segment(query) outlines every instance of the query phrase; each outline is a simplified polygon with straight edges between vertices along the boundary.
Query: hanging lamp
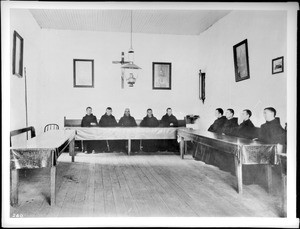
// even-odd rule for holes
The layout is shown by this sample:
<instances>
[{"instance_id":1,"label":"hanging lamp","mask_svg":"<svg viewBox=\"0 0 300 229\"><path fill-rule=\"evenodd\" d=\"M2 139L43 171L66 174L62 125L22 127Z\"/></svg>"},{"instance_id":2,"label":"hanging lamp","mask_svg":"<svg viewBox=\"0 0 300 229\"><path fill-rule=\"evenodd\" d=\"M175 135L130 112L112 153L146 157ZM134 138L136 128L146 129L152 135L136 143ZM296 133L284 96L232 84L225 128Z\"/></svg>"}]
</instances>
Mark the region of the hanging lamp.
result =
<instances>
[{"instance_id":1,"label":"hanging lamp","mask_svg":"<svg viewBox=\"0 0 300 229\"><path fill-rule=\"evenodd\" d=\"M133 87L134 83L135 85L136 80L138 77L138 70L141 69L140 67L135 64L134 63L134 51L132 45L132 9L131 12L131 34L130 47L128 53L129 63L122 65L122 67L121 68L125 70L125 77L129 86L129 87Z\"/></svg>"}]
</instances>

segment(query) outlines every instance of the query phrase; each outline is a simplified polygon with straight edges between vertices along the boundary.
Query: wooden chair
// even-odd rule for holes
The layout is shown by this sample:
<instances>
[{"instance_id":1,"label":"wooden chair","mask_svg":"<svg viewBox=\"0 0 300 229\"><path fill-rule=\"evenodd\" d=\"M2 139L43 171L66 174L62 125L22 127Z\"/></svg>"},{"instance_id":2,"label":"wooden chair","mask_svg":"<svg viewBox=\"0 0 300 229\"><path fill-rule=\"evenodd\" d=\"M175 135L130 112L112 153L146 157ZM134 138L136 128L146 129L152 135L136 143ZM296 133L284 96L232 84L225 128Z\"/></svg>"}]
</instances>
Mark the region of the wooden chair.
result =
<instances>
[{"instance_id":1,"label":"wooden chair","mask_svg":"<svg viewBox=\"0 0 300 229\"><path fill-rule=\"evenodd\" d=\"M30 135L31 139L32 138L36 136L35 132L35 128L32 126L24 128L11 131L10 132L10 148L12 145L12 137L23 133L30 132L31 137Z\"/></svg>"},{"instance_id":2,"label":"wooden chair","mask_svg":"<svg viewBox=\"0 0 300 229\"><path fill-rule=\"evenodd\" d=\"M59 127L57 124L47 124L44 128L44 132L51 130L56 130L57 129L58 131Z\"/></svg>"}]
</instances>

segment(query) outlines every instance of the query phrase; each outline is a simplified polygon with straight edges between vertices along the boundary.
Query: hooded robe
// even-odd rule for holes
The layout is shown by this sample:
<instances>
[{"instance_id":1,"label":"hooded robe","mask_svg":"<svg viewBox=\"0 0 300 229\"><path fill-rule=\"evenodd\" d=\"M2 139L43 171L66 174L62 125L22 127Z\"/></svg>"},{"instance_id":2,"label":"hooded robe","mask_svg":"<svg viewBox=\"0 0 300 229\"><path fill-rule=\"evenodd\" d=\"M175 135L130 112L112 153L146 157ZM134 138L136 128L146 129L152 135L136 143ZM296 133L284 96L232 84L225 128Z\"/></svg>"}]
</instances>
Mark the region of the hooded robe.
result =
<instances>
[{"instance_id":1,"label":"hooded robe","mask_svg":"<svg viewBox=\"0 0 300 229\"><path fill-rule=\"evenodd\" d=\"M235 131L234 135L238 137L244 138L253 139L258 137L258 133L257 129L254 125L250 119L243 121L235 130Z\"/></svg>"},{"instance_id":2,"label":"hooded robe","mask_svg":"<svg viewBox=\"0 0 300 229\"><path fill-rule=\"evenodd\" d=\"M236 118L233 118L229 119L228 121L228 118L224 124L222 129L222 133L224 133L226 135L234 135L234 132L235 130L238 126L238 119Z\"/></svg>"},{"instance_id":3,"label":"hooded robe","mask_svg":"<svg viewBox=\"0 0 300 229\"><path fill-rule=\"evenodd\" d=\"M159 142L156 140L142 140L142 143L143 151L148 152L153 152L158 150L158 146ZM144 117L140 124L141 127L157 127L159 126L159 122L154 116L148 117L148 115L145 117Z\"/></svg>"},{"instance_id":4,"label":"hooded robe","mask_svg":"<svg viewBox=\"0 0 300 229\"><path fill-rule=\"evenodd\" d=\"M118 124L114 116L112 115L108 115L105 113L101 118L99 122L99 126L102 127L114 127L118 126ZM101 150L104 151L102 150L110 151L114 151L118 149L118 140L108 140L104 141L101 141L100 146Z\"/></svg>"},{"instance_id":5,"label":"hooded robe","mask_svg":"<svg viewBox=\"0 0 300 229\"><path fill-rule=\"evenodd\" d=\"M286 140L287 142L286 135L286 130L282 128L282 127L280 124L280 119L277 117L271 121L266 121L266 123L261 125L259 133L259 140L268 144L275 144L280 143L278 144L286 145Z\"/></svg>"},{"instance_id":6,"label":"hooded robe","mask_svg":"<svg viewBox=\"0 0 300 229\"><path fill-rule=\"evenodd\" d=\"M124 116L120 119L118 124L122 127L136 127L137 125L136 121L135 121L134 117L130 116L131 115L127 116L124 113ZM131 143L131 151L135 151L133 152L139 151L140 141L138 140L132 140ZM127 141L125 140L121 140L120 143L120 149L127 152L128 149L125 147L128 147Z\"/></svg>"},{"instance_id":7,"label":"hooded robe","mask_svg":"<svg viewBox=\"0 0 300 229\"><path fill-rule=\"evenodd\" d=\"M93 123L97 124L95 125L96 127L98 122L96 117L92 114L88 115L87 113L82 119L81 123L81 127L94 127L94 126L90 124ZM91 153L93 149L94 151L97 145L95 141L91 140L86 140L84 141L83 142L83 147L84 147L83 151L85 151L85 150L89 153Z\"/></svg>"},{"instance_id":8,"label":"hooded robe","mask_svg":"<svg viewBox=\"0 0 300 229\"><path fill-rule=\"evenodd\" d=\"M170 139L166 140L160 140L159 150L164 151L168 151L175 152L175 154L179 154L179 145L176 139ZM178 121L176 117L172 114L170 116L167 114L165 114L160 121L160 126L163 127L178 127Z\"/></svg>"},{"instance_id":9,"label":"hooded robe","mask_svg":"<svg viewBox=\"0 0 300 229\"><path fill-rule=\"evenodd\" d=\"M208 131L219 133L222 133L222 129L224 124L226 121L227 120L225 116L221 116L221 117L216 119L213 124L209 127Z\"/></svg>"}]
</instances>

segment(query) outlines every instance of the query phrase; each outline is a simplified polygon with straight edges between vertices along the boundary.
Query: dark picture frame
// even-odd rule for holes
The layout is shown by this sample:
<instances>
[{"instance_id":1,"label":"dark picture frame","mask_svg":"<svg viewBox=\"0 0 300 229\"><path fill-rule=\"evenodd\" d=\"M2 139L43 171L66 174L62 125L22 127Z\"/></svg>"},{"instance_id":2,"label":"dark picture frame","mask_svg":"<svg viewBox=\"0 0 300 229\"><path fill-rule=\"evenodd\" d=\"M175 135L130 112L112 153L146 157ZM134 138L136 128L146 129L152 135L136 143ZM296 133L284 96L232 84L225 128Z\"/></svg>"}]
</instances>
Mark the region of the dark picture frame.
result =
<instances>
[{"instance_id":1,"label":"dark picture frame","mask_svg":"<svg viewBox=\"0 0 300 229\"><path fill-rule=\"evenodd\" d=\"M201 101L202 99L203 105L206 98L205 87L205 73L202 73L200 69L199 72L199 98Z\"/></svg>"},{"instance_id":2,"label":"dark picture frame","mask_svg":"<svg viewBox=\"0 0 300 229\"><path fill-rule=\"evenodd\" d=\"M14 30L13 37L13 56L12 67L12 71L13 75L15 75L21 78L22 76L23 78L23 57L24 39L15 31Z\"/></svg>"},{"instance_id":3,"label":"dark picture frame","mask_svg":"<svg viewBox=\"0 0 300 229\"><path fill-rule=\"evenodd\" d=\"M171 90L171 83L172 69L172 65L171 63L161 62L153 62L152 65L152 76L153 74L152 83L152 88L155 90Z\"/></svg>"},{"instance_id":4,"label":"dark picture frame","mask_svg":"<svg viewBox=\"0 0 300 229\"><path fill-rule=\"evenodd\" d=\"M275 74L284 72L284 57L282 56L277 58L276 58L272 60L272 74Z\"/></svg>"},{"instance_id":5,"label":"dark picture frame","mask_svg":"<svg viewBox=\"0 0 300 229\"><path fill-rule=\"evenodd\" d=\"M92 59L73 59L73 87L93 88L94 86L94 60Z\"/></svg>"},{"instance_id":6,"label":"dark picture frame","mask_svg":"<svg viewBox=\"0 0 300 229\"><path fill-rule=\"evenodd\" d=\"M247 38L239 43L233 46L234 63L235 73L235 80L236 82L248 79L250 78L249 62L248 51L248 45Z\"/></svg>"}]
</instances>

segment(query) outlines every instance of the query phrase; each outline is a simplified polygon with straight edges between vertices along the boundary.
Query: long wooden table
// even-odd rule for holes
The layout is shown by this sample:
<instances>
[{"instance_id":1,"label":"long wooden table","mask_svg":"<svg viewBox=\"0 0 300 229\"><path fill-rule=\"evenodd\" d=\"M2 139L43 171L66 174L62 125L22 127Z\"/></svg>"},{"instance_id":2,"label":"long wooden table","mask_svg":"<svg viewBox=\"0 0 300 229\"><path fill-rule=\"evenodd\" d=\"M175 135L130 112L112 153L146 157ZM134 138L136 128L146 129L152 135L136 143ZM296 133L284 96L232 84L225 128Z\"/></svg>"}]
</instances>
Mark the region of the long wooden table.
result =
<instances>
[{"instance_id":1,"label":"long wooden table","mask_svg":"<svg viewBox=\"0 0 300 229\"><path fill-rule=\"evenodd\" d=\"M128 156L131 152L131 140L140 140L163 139L177 139L177 128L173 127L65 127L66 130L76 130L76 135L75 139L78 140L128 140Z\"/></svg>"},{"instance_id":2,"label":"long wooden table","mask_svg":"<svg viewBox=\"0 0 300 229\"><path fill-rule=\"evenodd\" d=\"M207 131L194 130L186 128L178 128L178 136L180 143L180 154L182 159L184 158L185 150L185 141L191 141L199 143L201 146L216 149L222 152L231 154L234 156L236 176L237 178L237 189L238 193L242 193L242 164L263 164L267 166L267 176L268 190L271 191L272 175L271 165L277 163L277 145L273 144L265 144L258 141L254 141L249 139L241 138L219 134Z\"/></svg>"},{"instance_id":3,"label":"long wooden table","mask_svg":"<svg viewBox=\"0 0 300 229\"><path fill-rule=\"evenodd\" d=\"M65 148L69 145L69 154L71 157L72 162L74 162L75 150L74 152L75 130L51 130L28 140L24 143L17 146L11 147L10 152L10 157L11 185L11 204L14 205L18 204L18 196L19 174L19 169L31 169L47 167L51 167L51 179L50 177L51 195L50 204L53 205L55 204L56 178L56 170L57 160Z\"/></svg>"}]
</instances>

